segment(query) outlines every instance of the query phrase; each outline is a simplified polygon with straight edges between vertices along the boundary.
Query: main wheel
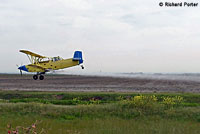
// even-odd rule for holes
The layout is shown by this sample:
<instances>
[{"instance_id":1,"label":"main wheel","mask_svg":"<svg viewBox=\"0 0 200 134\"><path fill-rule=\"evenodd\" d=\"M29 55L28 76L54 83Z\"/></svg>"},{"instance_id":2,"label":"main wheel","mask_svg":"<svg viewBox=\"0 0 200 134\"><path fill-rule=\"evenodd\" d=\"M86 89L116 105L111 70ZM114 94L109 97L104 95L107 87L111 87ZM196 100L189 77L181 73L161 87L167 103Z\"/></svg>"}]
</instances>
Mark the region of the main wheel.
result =
<instances>
[{"instance_id":1,"label":"main wheel","mask_svg":"<svg viewBox=\"0 0 200 134\"><path fill-rule=\"evenodd\" d=\"M40 75L39 79L42 80L44 79L44 76L42 75Z\"/></svg>"},{"instance_id":2,"label":"main wheel","mask_svg":"<svg viewBox=\"0 0 200 134\"><path fill-rule=\"evenodd\" d=\"M34 80L37 80L38 78L37 74L36 76L35 74L33 77Z\"/></svg>"}]
</instances>

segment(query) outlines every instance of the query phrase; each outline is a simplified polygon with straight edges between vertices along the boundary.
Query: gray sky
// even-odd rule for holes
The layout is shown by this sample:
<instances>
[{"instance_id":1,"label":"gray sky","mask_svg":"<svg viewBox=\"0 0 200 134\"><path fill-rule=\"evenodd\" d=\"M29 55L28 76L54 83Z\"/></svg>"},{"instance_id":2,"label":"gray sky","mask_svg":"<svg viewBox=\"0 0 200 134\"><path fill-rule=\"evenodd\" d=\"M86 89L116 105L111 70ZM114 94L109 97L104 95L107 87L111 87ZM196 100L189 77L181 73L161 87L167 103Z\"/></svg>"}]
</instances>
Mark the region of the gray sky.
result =
<instances>
[{"instance_id":1,"label":"gray sky","mask_svg":"<svg viewBox=\"0 0 200 134\"><path fill-rule=\"evenodd\" d=\"M200 2L198 7L159 7L160 0L0 0L0 56L1 72L18 72L16 64L29 64L27 56L18 52L21 49L25 49L47 56L60 56L64 58L71 58L75 50L82 50L84 58L85 72L173 72L200 72ZM72 71L82 71L79 66L74 68L64 70L68 72ZM180 0L173 0L173 2L180 2ZM198 0L193 0L192 2L198 2Z\"/></svg>"}]
</instances>

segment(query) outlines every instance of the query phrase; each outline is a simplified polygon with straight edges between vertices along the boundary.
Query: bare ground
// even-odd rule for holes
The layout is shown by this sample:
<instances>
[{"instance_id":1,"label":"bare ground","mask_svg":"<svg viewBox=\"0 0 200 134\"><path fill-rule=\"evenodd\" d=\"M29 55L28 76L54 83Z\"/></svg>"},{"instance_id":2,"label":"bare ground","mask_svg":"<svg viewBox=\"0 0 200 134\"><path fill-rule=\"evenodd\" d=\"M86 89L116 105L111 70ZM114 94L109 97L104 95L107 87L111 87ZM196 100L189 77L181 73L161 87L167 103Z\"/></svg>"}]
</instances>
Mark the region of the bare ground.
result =
<instances>
[{"instance_id":1,"label":"bare ground","mask_svg":"<svg viewBox=\"0 0 200 134\"><path fill-rule=\"evenodd\" d=\"M32 75L25 75L21 77L20 75L8 74L0 74L0 90L14 90L37 91L92 91L119 92L175 92L200 92L200 81L186 80L181 80L183 79L177 80L165 79L143 78L128 78L106 77L89 76L67 75L46 75L44 80L34 80L32 79Z\"/></svg>"}]
</instances>

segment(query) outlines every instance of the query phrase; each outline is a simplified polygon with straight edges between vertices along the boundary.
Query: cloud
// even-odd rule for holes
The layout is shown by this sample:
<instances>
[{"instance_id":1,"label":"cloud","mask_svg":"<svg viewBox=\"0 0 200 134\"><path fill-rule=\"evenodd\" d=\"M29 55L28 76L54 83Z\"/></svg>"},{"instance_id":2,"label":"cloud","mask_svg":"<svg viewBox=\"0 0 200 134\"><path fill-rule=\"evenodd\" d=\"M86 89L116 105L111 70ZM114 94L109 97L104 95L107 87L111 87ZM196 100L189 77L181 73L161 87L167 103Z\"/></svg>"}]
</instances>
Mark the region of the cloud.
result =
<instances>
[{"instance_id":1,"label":"cloud","mask_svg":"<svg viewBox=\"0 0 200 134\"><path fill-rule=\"evenodd\" d=\"M18 1L14 0L2 0L0 3L0 56L7 56L6 60L0 60L4 67L0 72L16 72L15 62L22 61L28 63L27 57L17 52L20 49L26 49L49 56L59 55L65 58L72 56L74 50L81 50L84 52L85 64L87 67L86 71L91 72L98 71L113 72L135 72L139 71L146 72L178 72L183 70L187 72L197 72L200 65L198 62L200 55L198 52L199 48L199 43L200 29L199 31L200 18L198 14L200 8L167 8L158 6L160 1L151 1L143 0L139 1L101 0L96 1L90 0L28 0L22 0Z\"/></svg>"}]
</instances>

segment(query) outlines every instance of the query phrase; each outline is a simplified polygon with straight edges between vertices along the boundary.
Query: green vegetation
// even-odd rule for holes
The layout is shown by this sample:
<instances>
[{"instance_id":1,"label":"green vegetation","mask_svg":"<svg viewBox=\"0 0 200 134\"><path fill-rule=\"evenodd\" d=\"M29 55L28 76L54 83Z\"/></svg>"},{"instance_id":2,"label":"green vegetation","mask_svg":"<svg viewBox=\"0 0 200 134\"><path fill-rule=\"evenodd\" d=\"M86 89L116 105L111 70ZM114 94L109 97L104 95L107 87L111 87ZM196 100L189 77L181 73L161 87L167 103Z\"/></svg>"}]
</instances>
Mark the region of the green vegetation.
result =
<instances>
[{"instance_id":1,"label":"green vegetation","mask_svg":"<svg viewBox=\"0 0 200 134\"><path fill-rule=\"evenodd\" d=\"M33 92L11 91L13 92L5 91L0 91L0 134L4 134L8 132L7 124L11 124L13 129L14 129L18 126L28 127L36 121L41 121L36 127L38 133L42 131L51 134L59 133L68 134L132 134L137 133L141 134L146 133L152 134L159 133L157 134L170 133L179 134L200 133L200 94L182 93L154 93L150 94L128 93L116 93L86 92Z\"/></svg>"}]
</instances>

